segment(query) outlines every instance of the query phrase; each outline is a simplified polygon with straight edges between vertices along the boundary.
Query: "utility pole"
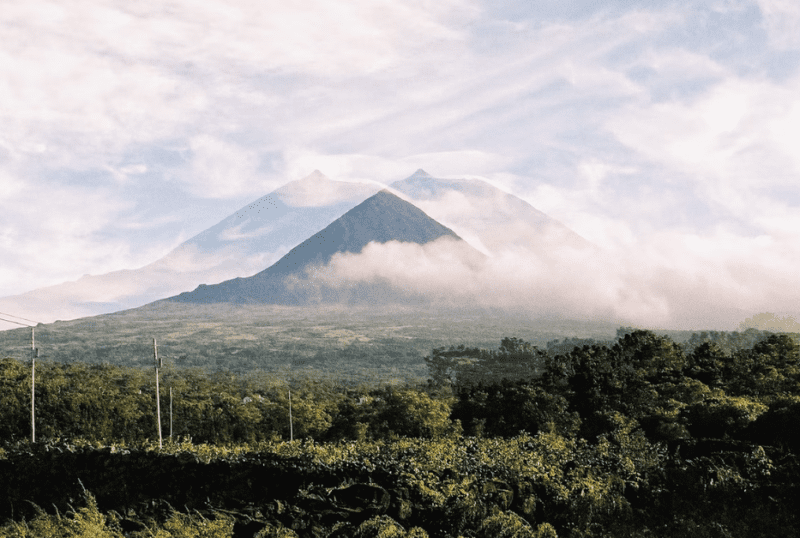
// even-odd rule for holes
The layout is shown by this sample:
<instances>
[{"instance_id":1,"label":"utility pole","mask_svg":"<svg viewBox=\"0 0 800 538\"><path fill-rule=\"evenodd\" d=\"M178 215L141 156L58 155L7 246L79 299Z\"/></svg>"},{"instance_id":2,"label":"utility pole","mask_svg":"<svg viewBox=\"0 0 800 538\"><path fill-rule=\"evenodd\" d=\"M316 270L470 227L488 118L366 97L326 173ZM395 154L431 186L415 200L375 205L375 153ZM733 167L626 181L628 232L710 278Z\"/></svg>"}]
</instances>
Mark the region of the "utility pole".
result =
<instances>
[{"instance_id":1,"label":"utility pole","mask_svg":"<svg viewBox=\"0 0 800 538\"><path fill-rule=\"evenodd\" d=\"M153 338L154 361L156 384L156 401L157 425L159 441L159 449L163 448L162 434L161 425L160 402L159 377L159 369L162 365L162 361L158 357L156 338Z\"/></svg>"},{"instance_id":2,"label":"utility pole","mask_svg":"<svg viewBox=\"0 0 800 538\"><path fill-rule=\"evenodd\" d=\"M292 410L291 395L291 391L289 388L288 393L289 412L290 430L290 442L293 441L293 431Z\"/></svg>"},{"instance_id":3,"label":"utility pole","mask_svg":"<svg viewBox=\"0 0 800 538\"><path fill-rule=\"evenodd\" d=\"M35 338L34 327L31 327L31 442L36 443L35 430L35 360L38 355L38 350L35 346Z\"/></svg>"}]
</instances>

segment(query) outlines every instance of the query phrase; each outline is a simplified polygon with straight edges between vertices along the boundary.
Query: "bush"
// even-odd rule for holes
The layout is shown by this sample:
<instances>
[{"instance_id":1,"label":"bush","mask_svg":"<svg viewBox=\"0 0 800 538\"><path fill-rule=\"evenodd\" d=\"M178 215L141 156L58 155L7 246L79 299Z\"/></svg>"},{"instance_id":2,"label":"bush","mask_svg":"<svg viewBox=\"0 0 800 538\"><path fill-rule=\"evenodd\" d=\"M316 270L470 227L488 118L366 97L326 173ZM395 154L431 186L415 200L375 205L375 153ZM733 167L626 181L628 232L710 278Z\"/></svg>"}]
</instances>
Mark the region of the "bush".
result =
<instances>
[{"instance_id":1,"label":"bush","mask_svg":"<svg viewBox=\"0 0 800 538\"><path fill-rule=\"evenodd\" d=\"M404 528L390 517L385 516L377 516L362 523L357 529L354 538L428 538L427 532L420 528L413 528L407 533Z\"/></svg>"},{"instance_id":2,"label":"bush","mask_svg":"<svg viewBox=\"0 0 800 538\"><path fill-rule=\"evenodd\" d=\"M297 534L291 529L283 527L276 527L271 525L267 525L267 526L256 534L253 538L297 538Z\"/></svg>"},{"instance_id":3,"label":"bush","mask_svg":"<svg viewBox=\"0 0 800 538\"><path fill-rule=\"evenodd\" d=\"M88 491L85 495L86 506L68 514L69 517L63 517L59 514L49 515L37 507L38 514L31 522L12 522L0 529L0 538L123 538L119 529L109 528L106 518L98 509L95 499ZM113 527L116 520L110 518Z\"/></svg>"},{"instance_id":4,"label":"bush","mask_svg":"<svg viewBox=\"0 0 800 538\"><path fill-rule=\"evenodd\" d=\"M513 512L507 511L485 518L476 534L476 538L557 538L557 534L553 526L548 523L542 523L535 530L525 519Z\"/></svg>"}]
</instances>

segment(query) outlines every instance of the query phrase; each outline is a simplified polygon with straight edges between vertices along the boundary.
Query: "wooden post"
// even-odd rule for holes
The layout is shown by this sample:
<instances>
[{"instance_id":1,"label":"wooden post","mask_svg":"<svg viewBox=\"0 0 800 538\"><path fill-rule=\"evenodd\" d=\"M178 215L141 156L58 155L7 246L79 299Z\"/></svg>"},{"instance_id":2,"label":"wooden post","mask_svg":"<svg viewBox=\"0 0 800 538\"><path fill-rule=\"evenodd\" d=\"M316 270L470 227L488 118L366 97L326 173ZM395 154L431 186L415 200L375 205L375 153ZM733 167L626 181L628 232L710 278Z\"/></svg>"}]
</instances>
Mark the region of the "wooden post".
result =
<instances>
[{"instance_id":1,"label":"wooden post","mask_svg":"<svg viewBox=\"0 0 800 538\"><path fill-rule=\"evenodd\" d=\"M35 347L35 339L34 328L31 326L31 442L36 443L35 430L35 359L38 353Z\"/></svg>"},{"instance_id":2,"label":"wooden post","mask_svg":"<svg viewBox=\"0 0 800 538\"><path fill-rule=\"evenodd\" d=\"M293 441L293 431L292 410L291 395L291 391L290 388L288 392L289 404L289 410L290 432L290 441Z\"/></svg>"},{"instance_id":3,"label":"wooden post","mask_svg":"<svg viewBox=\"0 0 800 538\"><path fill-rule=\"evenodd\" d=\"M157 425L159 441L159 449L163 448L162 432L161 427L160 402L159 377L159 368L161 364L158 357L156 338L153 338L154 360L156 383L156 403Z\"/></svg>"},{"instance_id":4,"label":"wooden post","mask_svg":"<svg viewBox=\"0 0 800 538\"><path fill-rule=\"evenodd\" d=\"M169 438L170 436L170 441L172 441L173 433L173 419L172 408L173 410L172 401L172 389L171 385L169 390L170 398L170 431Z\"/></svg>"}]
</instances>

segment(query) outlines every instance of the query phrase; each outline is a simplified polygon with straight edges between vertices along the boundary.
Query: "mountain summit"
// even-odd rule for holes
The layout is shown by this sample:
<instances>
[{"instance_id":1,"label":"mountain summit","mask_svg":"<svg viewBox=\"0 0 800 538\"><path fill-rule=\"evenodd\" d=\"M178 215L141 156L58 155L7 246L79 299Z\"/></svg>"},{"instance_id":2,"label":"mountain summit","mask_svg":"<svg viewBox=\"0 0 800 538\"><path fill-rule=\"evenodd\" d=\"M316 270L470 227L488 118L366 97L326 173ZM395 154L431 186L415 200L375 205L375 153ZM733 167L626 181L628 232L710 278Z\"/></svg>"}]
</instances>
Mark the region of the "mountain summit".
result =
<instances>
[{"instance_id":1,"label":"mountain summit","mask_svg":"<svg viewBox=\"0 0 800 538\"><path fill-rule=\"evenodd\" d=\"M216 303L221 302L244 303L304 304L314 300L335 300L336 291L317 286L312 282L308 285L292 285L306 279L312 271L329 263L336 253L360 253L370 242L385 243L392 241L425 244L443 237L450 237L461 242L460 236L431 218L418 208L386 190L382 190L355 207L323 229L298 245L276 263L263 271L247 278L238 278L215 285L202 285L193 291L166 300L196 303Z\"/></svg>"},{"instance_id":2,"label":"mountain summit","mask_svg":"<svg viewBox=\"0 0 800 538\"><path fill-rule=\"evenodd\" d=\"M333 181L316 169L307 177L289 182L271 193L252 202L218 223L182 244L176 251L191 250L220 257L224 251L239 257L246 256L251 257L270 254L283 250L281 254L310 234L326 225L377 191L378 187L372 184ZM269 262L278 259L277 255L263 262Z\"/></svg>"},{"instance_id":3,"label":"mountain summit","mask_svg":"<svg viewBox=\"0 0 800 538\"><path fill-rule=\"evenodd\" d=\"M407 180L416 179L422 179L431 178L433 177L424 170L420 168L415 173L410 176Z\"/></svg>"}]
</instances>

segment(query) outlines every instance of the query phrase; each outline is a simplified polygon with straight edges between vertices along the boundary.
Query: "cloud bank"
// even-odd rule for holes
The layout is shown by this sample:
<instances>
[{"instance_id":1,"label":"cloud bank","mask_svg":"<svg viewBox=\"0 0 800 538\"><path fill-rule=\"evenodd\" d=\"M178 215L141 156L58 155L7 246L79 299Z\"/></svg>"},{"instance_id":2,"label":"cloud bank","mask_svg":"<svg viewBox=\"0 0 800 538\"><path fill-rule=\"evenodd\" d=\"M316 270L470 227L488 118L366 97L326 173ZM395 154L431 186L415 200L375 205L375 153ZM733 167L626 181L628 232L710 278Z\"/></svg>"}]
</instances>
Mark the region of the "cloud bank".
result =
<instances>
[{"instance_id":1,"label":"cloud bank","mask_svg":"<svg viewBox=\"0 0 800 538\"><path fill-rule=\"evenodd\" d=\"M482 257L462 243L442 239L423 245L393 242L383 244L371 243L359 254L336 254L326 268L313 271L313 281L341 290L356 289L360 285L388 285L412 297L420 297L439 305L465 309L490 308L514 311L532 318L593 319L654 328L737 330L749 312L771 308L783 311L795 311L800 292L791 286L792 276L788 271L782 275L764 274L758 261L745 259L719 248L722 237L708 241L714 249L701 240L692 245L678 245L674 236L655 237L648 250L609 251L562 249L541 256L524 249L508 250L491 257ZM766 250L766 245L749 245L751 251ZM800 252L795 252L796 259L800 262ZM773 291L783 288L783 294Z\"/></svg>"}]
</instances>

